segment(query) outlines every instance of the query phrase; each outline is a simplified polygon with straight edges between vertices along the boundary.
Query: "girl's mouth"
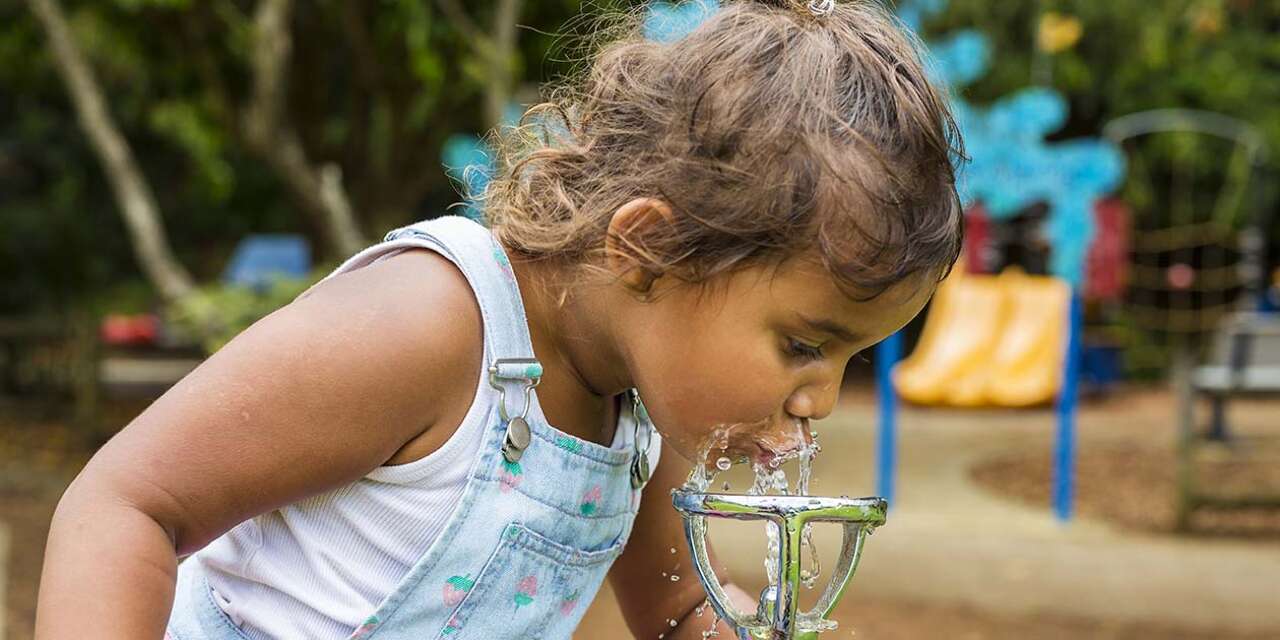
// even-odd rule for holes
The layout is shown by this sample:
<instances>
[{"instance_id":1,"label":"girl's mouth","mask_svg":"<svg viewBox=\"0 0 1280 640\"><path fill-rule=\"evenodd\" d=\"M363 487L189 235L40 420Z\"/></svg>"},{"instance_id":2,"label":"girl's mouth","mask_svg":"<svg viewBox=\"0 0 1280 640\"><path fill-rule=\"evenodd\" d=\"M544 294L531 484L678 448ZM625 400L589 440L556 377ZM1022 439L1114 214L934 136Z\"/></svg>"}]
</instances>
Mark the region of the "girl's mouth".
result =
<instances>
[{"instance_id":1,"label":"girl's mouth","mask_svg":"<svg viewBox=\"0 0 1280 640\"><path fill-rule=\"evenodd\" d=\"M780 427L757 429L729 429L721 437L720 446L714 446L709 449L708 463L715 464L720 457L728 457L732 463L749 463L774 469L786 461L800 456L814 447L813 435L809 429L808 421L803 419L794 419L791 429Z\"/></svg>"}]
</instances>

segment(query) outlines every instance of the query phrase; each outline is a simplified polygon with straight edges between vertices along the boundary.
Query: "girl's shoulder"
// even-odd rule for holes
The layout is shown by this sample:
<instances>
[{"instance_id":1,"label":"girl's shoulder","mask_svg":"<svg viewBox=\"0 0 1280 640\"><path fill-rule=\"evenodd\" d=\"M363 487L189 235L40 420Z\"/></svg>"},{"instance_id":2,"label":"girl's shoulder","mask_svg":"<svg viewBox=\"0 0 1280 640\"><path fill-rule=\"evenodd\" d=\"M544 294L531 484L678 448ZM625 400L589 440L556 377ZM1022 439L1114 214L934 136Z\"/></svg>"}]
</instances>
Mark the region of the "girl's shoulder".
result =
<instances>
[{"instance_id":1,"label":"girl's shoulder","mask_svg":"<svg viewBox=\"0 0 1280 640\"><path fill-rule=\"evenodd\" d=\"M364 267L336 275L314 288L309 295L332 298L336 306L386 329L370 335L380 346L370 345L373 351L401 350L412 368L384 372L392 383L410 379L420 388L420 397L429 402L421 406L423 427L383 464L403 464L423 457L446 443L470 409L483 362L483 324L480 308L470 282L452 261L429 249L412 247L393 253Z\"/></svg>"},{"instance_id":2,"label":"girl's shoulder","mask_svg":"<svg viewBox=\"0 0 1280 640\"><path fill-rule=\"evenodd\" d=\"M356 481L428 436L447 442L467 409L479 379L483 350L480 312L465 278L448 260L431 252L414 250L326 280L303 296L247 328L149 407L97 453L76 482L123 498L172 532L180 555L193 552L240 522L280 506Z\"/></svg>"}]
</instances>

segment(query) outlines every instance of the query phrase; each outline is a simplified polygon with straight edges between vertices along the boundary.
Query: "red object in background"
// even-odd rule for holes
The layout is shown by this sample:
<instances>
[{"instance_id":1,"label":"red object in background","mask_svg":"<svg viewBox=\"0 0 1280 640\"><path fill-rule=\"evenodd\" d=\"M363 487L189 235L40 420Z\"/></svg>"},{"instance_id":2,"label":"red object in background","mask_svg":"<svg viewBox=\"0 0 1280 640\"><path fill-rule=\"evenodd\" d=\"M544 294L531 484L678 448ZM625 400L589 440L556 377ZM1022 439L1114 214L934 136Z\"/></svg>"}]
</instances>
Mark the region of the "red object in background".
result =
<instances>
[{"instance_id":1,"label":"red object in background","mask_svg":"<svg viewBox=\"0 0 1280 640\"><path fill-rule=\"evenodd\" d=\"M125 315L121 314L108 314L103 320L100 326L100 339L106 344L116 346L147 345L155 343L159 335L160 325L158 317L153 314Z\"/></svg>"},{"instance_id":2,"label":"red object in background","mask_svg":"<svg viewBox=\"0 0 1280 640\"><path fill-rule=\"evenodd\" d=\"M1166 278L1169 285L1175 289L1184 290L1188 289L1194 284L1196 273L1194 269L1189 265L1182 263L1177 263L1169 267L1166 271Z\"/></svg>"},{"instance_id":3,"label":"red object in background","mask_svg":"<svg viewBox=\"0 0 1280 640\"><path fill-rule=\"evenodd\" d=\"M987 264L990 253L991 231L991 221L984 207L979 203L971 206L965 213L965 240L963 256L965 263L965 272L979 274L989 273L991 266Z\"/></svg>"},{"instance_id":4,"label":"red object in background","mask_svg":"<svg viewBox=\"0 0 1280 640\"><path fill-rule=\"evenodd\" d=\"M1116 302L1123 298L1128 276L1128 256L1130 248L1130 211L1127 205L1117 198L1103 198L1094 203L1095 233L1086 258L1084 294L1085 300Z\"/></svg>"}]
</instances>

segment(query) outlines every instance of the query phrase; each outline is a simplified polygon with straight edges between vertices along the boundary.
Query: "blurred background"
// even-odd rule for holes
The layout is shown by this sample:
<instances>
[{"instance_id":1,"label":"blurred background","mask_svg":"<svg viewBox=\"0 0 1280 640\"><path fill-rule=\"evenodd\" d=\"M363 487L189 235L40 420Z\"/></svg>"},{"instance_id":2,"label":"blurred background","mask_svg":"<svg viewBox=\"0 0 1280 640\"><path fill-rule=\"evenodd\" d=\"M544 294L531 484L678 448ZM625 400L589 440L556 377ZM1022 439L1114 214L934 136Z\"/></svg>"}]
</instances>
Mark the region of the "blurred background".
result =
<instances>
[{"instance_id":1,"label":"blurred background","mask_svg":"<svg viewBox=\"0 0 1280 640\"><path fill-rule=\"evenodd\" d=\"M962 172L968 239L963 261L919 320L850 368L840 409L820 427L825 451L816 462L815 494L886 495L893 505L838 613L840 638L1280 638L1280 345L1280 190L1274 188L1280 142L1280 4L1268 0L904 0L891 6L923 42L934 78L948 86L970 156ZM602 14L643 10L647 37L677 39L718 7L716 0L645 4L615 0L386 0L371 2L260 0L0 0L0 638L30 638L44 541L56 499L96 448L209 353L393 227L449 213L484 218L470 197L482 191L491 170L484 132L510 122L587 55ZM757 529L716 523L711 532L729 570L753 589L762 586L764 537ZM625 629L607 592L589 612L579 638L624 638ZM829 564L836 540L820 530L818 539Z\"/></svg>"}]
</instances>

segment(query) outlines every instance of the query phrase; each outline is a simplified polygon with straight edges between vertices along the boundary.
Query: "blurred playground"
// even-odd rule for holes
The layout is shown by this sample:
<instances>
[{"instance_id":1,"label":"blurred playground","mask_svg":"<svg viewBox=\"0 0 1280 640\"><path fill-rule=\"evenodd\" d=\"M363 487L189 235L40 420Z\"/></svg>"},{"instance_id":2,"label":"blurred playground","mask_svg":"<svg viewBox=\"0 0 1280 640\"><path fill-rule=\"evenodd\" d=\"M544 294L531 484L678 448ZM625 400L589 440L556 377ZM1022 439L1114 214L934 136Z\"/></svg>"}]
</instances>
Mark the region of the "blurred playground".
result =
<instances>
[{"instance_id":1,"label":"blurred playground","mask_svg":"<svg viewBox=\"0 0 1280 640\"><path fill-rule=\"evenodd\" d=\"M815 462L814 494L888 497L891 506L835 616L843 638L1256 640L1280 633L1280 271L1280 55L1275 36L1280 8L1253 0L1140 0L1086 1L903 0L893 4L904 25L920 34L935 81L947 86L969 156L960 163L967 240L962 260L918 319L849 366L839 408L818 426L824 451ZM395 226L448 212L483 219L480 195L495 167L484 131L514 123L545 82L567 72L574 56L556 48L593 24L579 13L629 3L414 1L287 8L291 3L56 2L0 5L0 406L0 640L29 639L48 520L66 486L95 450L157 396L248 325L289 301L342 259ZM710 531L721 560L751 591L763 587L765 538L757 527L716 523ZM650 3L643 14L644 36L660 42L680 38L721 5L715 0ZM576 638L627 637L608 589L593 605ZM101 84L62 82L80 55ZM829 568L838 541L821 528L815 536ZM98 151L117 138L135 155ZM298 77L287 97L265 90Z\"/></svg>"}]
</instances>

